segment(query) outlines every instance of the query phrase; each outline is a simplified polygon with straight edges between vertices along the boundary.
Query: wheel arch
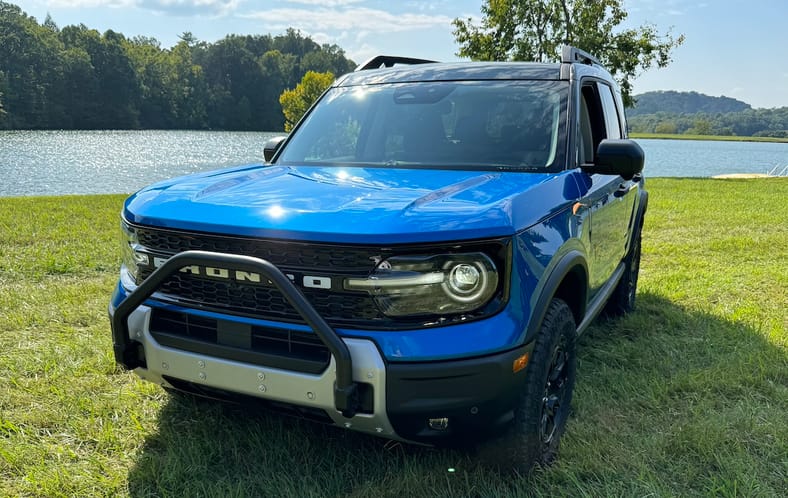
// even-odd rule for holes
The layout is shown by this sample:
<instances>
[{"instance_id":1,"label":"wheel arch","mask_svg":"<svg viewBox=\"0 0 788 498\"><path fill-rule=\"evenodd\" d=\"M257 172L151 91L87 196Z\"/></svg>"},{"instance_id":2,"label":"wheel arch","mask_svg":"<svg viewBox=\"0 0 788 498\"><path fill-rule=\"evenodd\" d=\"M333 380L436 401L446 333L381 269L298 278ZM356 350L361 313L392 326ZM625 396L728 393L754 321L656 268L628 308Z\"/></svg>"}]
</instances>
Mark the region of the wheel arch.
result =
<instances>
[{"instance_id":1,"label":"wheel arch","mask_svg":"<svg viewBox=\"0 0 788 498\"><path fill-rule=\"evenodd\" d=\"M525 343L534 340L551 302L553 298L560 298L567 304L572 312L576 324L581 323L585 315L588 299L588 268L585 256L579 250L572 250L567 253L555 264L550 272L534 305L525 335Z\"/></svg>"}]
</instances>

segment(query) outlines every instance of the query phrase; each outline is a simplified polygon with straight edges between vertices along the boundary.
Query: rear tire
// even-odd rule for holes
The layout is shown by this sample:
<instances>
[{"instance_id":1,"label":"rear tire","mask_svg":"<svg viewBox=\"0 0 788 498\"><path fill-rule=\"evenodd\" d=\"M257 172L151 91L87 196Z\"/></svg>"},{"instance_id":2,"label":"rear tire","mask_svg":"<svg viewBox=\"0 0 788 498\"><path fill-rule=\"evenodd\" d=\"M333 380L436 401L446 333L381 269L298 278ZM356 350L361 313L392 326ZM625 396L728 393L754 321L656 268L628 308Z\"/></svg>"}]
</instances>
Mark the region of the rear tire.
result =
<instances>
[{"instance_id":1,"label":"rear tire","mask_svg":"<svg viewBox=\"0 0 788 498\"><path fill-rule=\"evenodd\" d=\"M612 317L621 316L631 312L635 309L636 295L640 264L641 254L641 230L639 228L629 252L624 260L625 265L624 274L611 295L608 302L605 307L605 315Z\"/></svg>"},{"instance_id":2,"label":"rear tire","mask_svg":"<svg viewBox=\"0 0 788 498\"><path fill-rule=\"evenodd\" d=\"M576 326L572 312L563 300L553 299L544 317L526 372L526 383L515 408L513 423L503 435L482 443L477 455L482 464L504 472L513 471L525 476L536 466L548 466L556 459L561 436L564 432L569 414L576 372Z\"/></svg>"}]
</instances>

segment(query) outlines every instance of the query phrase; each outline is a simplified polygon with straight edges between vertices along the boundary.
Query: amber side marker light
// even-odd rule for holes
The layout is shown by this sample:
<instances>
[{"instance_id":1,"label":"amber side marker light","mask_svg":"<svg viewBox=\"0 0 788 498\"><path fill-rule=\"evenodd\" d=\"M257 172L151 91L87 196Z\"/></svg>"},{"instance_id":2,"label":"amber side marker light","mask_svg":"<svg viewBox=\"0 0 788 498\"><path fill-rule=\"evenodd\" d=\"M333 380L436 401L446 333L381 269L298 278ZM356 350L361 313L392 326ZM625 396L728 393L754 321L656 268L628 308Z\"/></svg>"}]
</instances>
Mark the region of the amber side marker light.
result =
<instances>
[{"instance_id":1,"label":"amber side marker light","mask_svg":"<svg viewBox=\"0 0 788 498\"><path fill-rule=\"evenodd\" d=\"M515 359L513 363L513 373L516 373L524 369L527 365L529 358L528 352Z\"/></svg>"}]
</instances>

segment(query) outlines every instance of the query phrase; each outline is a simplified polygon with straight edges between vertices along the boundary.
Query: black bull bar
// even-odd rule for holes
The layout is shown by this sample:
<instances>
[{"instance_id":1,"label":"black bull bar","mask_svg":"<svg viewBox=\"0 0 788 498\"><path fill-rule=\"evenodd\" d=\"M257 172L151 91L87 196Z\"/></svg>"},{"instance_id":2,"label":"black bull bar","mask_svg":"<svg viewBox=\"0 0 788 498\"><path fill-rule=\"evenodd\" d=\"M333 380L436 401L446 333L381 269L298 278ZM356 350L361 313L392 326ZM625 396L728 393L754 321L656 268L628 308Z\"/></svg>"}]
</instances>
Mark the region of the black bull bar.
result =
<instances>
[{"instance_id":1,"label":"black bull bar","mask_svg":"<svg viewBox=\"0 0 788 498\"><path fill-rule=\"evenodd\" d=\"M129 315L155 293L166 279L183 268L194 265L220 266L242 271L258 273L269 280L283 295L288 302L300 315L329 350L335 359L336 369L336 378L334 386L334 400L336 409L349 418L355 414L359 406L357 385L352 378L352 359L348 347L333 329L315 310L298 288L273 264L263 259L248 256L198 251L185 251L171 257L159 267L122 301L110 314L115 360L126 369L133 369L141 365L137 355L137 347L129 337L128 320Z\"/></svg>"}]
</instances>

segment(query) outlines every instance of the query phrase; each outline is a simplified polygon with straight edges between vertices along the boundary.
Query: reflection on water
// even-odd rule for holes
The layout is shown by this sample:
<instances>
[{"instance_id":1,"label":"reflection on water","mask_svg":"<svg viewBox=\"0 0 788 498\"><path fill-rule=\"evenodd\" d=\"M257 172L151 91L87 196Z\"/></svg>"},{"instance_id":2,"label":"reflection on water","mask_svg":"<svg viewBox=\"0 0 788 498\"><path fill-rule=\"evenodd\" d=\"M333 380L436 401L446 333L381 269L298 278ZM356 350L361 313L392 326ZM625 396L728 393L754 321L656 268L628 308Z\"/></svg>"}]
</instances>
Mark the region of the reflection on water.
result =
<instances>
[{"instance_id":1,"label":"reflection on water","mask_svg":"<svg viewBox=\"0 0 788 498\"><path fill-rule=\"evenodd\" d=\"M235 165L262 162L262 151L265 141L276 133L260 132L149 131L0 131L0 196L108 193L130 193L156 181L180 175ZM646 152L646 176L710 176L729 173L765 173L780 165L788 165L788 143L722 142L664 140L638 140Z\"/></svg>"},{"instance_id":2,"label":"reflection on water","mask_svg":"<svg viewBox=\"0 0 788 498\"><path fill-rule=\"evenodd\" d=\"M153 182L175 176L235 165L262 162L264 142L274 133L177 131L0 131L0 196L23 195L49 195L103 193L131 193Z\"/></svg>"}]
</instances>

